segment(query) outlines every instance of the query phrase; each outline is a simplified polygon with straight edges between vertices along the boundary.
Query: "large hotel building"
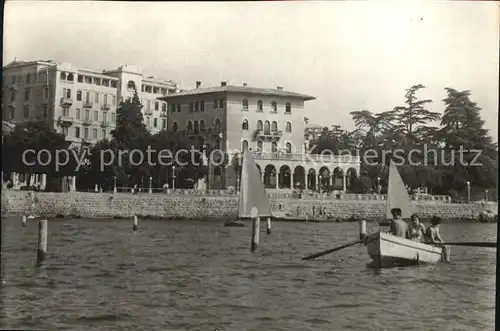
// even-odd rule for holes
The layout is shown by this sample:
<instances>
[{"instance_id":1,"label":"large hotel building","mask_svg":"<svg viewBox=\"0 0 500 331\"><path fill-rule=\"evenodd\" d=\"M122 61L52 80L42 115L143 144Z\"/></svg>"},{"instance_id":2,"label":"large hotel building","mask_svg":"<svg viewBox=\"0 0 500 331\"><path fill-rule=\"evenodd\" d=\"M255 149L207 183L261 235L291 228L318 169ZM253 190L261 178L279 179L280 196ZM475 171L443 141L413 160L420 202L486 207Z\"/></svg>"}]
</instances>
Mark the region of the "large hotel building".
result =
<instances>
[{"instance_id":1,"label":"large hotel building","mask_svg":"<svg viewBox=\"0 0 500 331\"><path fill-rule=\"evenodd\" d=\"M317 137L322 127L308 127L305 102L316 99L312 96L286 91L280 86L271 89L250 87L244 83L238 86L222 82L220 86L204 87L197 81L195 89L183 91L172 81L143 76L135 66L123 65L114 70L100 71L78 68L68 63L49 61L24 62L15 60L3 68L3 78L2 119L14 124L34 120L46 120L51 122L56 130L77 146L84 142L94 143L105 138L110 138L110 132L115 126L117 104L131 96L135 86L141 99L145 124L152 133L164 130L178 131L190 137L196 146L208 145L229 154L229 160L246 146L252 151L266 188L282 190L297 188L315 190L321 187L342 191L349 188L352 177L359 175L360 161L356 156L315 155L307 152L310 138ZM224 189L238 185L235 167L230 161L228 165L210 166L208 184L209 189ZM74 177L70 189L76 189Z\"/></svg>"}]
</instances>

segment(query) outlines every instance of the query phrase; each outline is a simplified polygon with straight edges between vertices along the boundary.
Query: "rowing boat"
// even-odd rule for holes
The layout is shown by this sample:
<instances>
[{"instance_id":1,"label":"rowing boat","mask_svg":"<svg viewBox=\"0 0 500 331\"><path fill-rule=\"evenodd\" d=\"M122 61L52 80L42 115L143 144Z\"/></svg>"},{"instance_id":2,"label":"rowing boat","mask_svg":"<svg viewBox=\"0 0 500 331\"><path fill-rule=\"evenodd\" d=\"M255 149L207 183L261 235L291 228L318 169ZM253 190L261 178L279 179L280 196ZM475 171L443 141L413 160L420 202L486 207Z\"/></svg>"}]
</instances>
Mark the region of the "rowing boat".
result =
<instances>
[{"instance_id":1,"label":"rowing boat","mask_svg":"<svg viewBox=\"0 0 500 331\"><path fill-rule=\"evenodd\" d=\"M380 231L368 236L365 242L369 256L376 265L381 268L387 267L426 264L432 264L449 261L449 245L445 248L434 246L418 242Z\"/></svg>"},{"instance_id":2,"label":"rowing boat","mask_svg":"<svg viewBox=\"0 0 500 331\"><path fill-rule=\"evenodd\" d=\"M418 242L384 232L380 231L368 236L365 242L369 256L375 263L378 267L388 267L396 265L408 265L426 263L437 263L449 260L449 247L443 248L430 245ZM388 195L386 209L386 215L389 219L392 208L400 208L402 212L402 219L408 219L415 210L415 206L412 204L404 183L394 163L391 160L389 170Z\"/></svg>"}]
</instances>

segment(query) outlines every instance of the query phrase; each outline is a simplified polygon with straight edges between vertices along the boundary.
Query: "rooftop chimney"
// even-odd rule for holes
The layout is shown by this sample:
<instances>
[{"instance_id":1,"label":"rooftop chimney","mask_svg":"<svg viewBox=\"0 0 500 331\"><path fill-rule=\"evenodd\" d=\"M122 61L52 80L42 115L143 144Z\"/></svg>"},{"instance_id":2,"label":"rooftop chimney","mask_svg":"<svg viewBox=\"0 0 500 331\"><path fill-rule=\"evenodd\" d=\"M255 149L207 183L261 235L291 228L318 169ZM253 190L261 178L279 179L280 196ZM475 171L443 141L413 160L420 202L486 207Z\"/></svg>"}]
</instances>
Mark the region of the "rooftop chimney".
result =
<instances>
[{"instance_id":1,"label":"rooftop chimney","mask_svg":"<svg viewBox=\"0 0 500 331\"><path fill-rule=\"evenodd\" d=\"M221 81L221 86L223 87L227 85L227 82L225 81Z\"/></svg>"},{"instance_id":2,"label":"rooftop chimney","mask_svg":"<svg viewBox=\"0 0 500 331\"><path fill-rule=\"evenodd\" d=\"M242 83L243 87L247 87L247 83L245 82Z\"/></svg>"},{"instance_id":3,"label":"rooftop chimney","mask_svg":"<svg viewBox=\"0 0 500 331\"><path fill-rule=\"evenodd\" d=\"M283 90L283 86L277 86L277 90L282 91Z\"/></svg>"},{"instance_id":4,"label":"rooftop chimney","mask_svg":"<svg viewBox=\"0 0 500 331\"><path fill-rule=\"evenodd\" d=\"M196 89L200 88L201 86L201 81L196 81Z\"/></svg>"}]
</instances>

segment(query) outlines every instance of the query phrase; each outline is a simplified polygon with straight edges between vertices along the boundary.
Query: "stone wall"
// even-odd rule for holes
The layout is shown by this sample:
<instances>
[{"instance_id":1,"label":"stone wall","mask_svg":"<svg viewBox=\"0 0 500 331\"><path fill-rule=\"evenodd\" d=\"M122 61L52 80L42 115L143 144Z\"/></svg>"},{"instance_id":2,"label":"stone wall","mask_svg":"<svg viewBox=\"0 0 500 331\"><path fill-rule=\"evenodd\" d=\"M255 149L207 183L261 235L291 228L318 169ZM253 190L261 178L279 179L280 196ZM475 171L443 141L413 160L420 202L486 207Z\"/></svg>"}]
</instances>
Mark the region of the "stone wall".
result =
<instances>
[{"instance_id":1,"label":"stone wall","mask_svg":"<svg viewBox=\"0 0 500 331\"><path fill-rule=\"evenodd\" d=\"M135 214L141 217L186 219L219 218L236 218L238 199L237 195L221 196L173 196L165 194L149 194L145 193L134 195L127 193L87 193L79 192L55 193L2 190L2 216L13 214L34 214L42 216L51 217L58 215L73 217L96 218L131 217ZM308 200L270 197L273 212L278 212L282 215L304 219L307 215L309 219L332 220L347 220L354 216L374 220L383 219L385 214L385 201L379 200L352 201L346 200ZM489 209L496 213L497 204L454 204L437 201L422 202L418 201L416 205L422 218L428 218L434 215L440 216L445 219L472 219L477 217L480 212Z\"/></svg>"}]
</instances>

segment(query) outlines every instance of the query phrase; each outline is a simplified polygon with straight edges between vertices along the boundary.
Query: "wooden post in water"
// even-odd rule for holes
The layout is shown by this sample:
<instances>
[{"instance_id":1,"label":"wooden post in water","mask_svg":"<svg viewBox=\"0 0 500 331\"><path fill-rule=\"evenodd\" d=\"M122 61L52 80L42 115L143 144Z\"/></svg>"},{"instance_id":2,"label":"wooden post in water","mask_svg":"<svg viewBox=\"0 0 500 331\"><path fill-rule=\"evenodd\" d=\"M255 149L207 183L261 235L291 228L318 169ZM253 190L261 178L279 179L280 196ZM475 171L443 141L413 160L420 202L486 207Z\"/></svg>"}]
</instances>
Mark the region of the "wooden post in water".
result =
<instances>
[{"instance_id":1,"label":"wooden post in water","mask_svg":"<svg viewBox=\"0 0 500 331\"><path fill-rule=\"evenodd\" d=\"M268 217L266 221L266 232L269 236L271 233L271 217Z\"/></svg>"},{"instance_id":2,"label":"wooden post in water","mask_svg":"<svg viewBox=\"0 0 500 331\"><path fill-rule=\"evenodd\" d=\"M252 235L251 242L251 252L255 252L258 248L259 244L260 221L260 217L253 217Z\"/></svg>"},{"instance_id":3,"label":"wooden post in water","mask_svg":"<svg viewBox=\"0 0 500 331\"><path fill-rule=\"evenodd\" d=\"M366 228L366 220L363 219L359 221L359 238L360 240L364 240L365 239L367 235Z\"/></svg>"},{"instance_id":4,"label":"wooden post in water","mask_svg":"<svg viewBox=\"0 0 500 331\"><path fill-rule=\"evenodd\" d=\"M27 218L26 215L23 215L22 218L22 227L26 227Z\"/></svg>"},{"instance_id":5,"label":"wooden post in water","mask_svg":"<svg viewBox=\"0 0 500 331\"><path fill-rule=\"evenodd\" d=\"M137 231L138 229L138 219L137 215L134 215L133 226L133 231Z\"/></svg>"},{"instance_id":6,"label":"wooden post in water","mask_svg":"<svg viewBox=\"0 0 500 331\"><path fill-rule=\"evenodd\" d=\"M40 266L42 264L46 257L47 250L48 228L48 221L46 220L40 220L38 223L38 240L37 261L37 266Z\"/></svg>"}]
</instances>

